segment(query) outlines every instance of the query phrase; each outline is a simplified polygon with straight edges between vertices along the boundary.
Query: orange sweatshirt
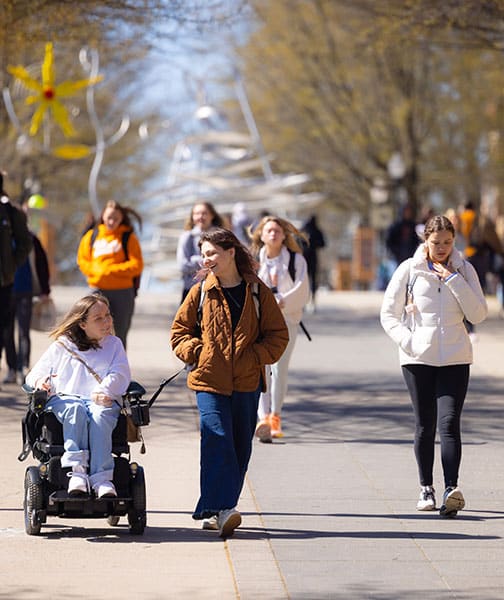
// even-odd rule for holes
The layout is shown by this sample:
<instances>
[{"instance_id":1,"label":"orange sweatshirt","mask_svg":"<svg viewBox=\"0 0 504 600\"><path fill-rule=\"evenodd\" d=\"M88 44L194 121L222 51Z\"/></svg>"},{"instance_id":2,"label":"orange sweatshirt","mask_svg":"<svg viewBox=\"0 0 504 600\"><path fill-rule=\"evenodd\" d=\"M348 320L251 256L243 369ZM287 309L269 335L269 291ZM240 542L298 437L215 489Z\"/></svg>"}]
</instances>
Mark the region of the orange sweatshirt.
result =
<instances>
[{"instance_id":1,"label":"orange sweatshirt","mask_svg":"<svg viewBox=\"0 0 504 600\"><path fill-rule=\"evenodd\" d=\"M98 233L91 249L91 238L93 234L93 228L84 234L79 245L77 255L77 263L81 271L86 278L89 287L106 290L119 289L126 289L133 286L133 278L141 274L143 267L143 260L140 246L137 236L132 232L129 237L127 246L128 254L128 260L126 260L122 245L122 234L130 228L122 224L113 231L109 231L104 224L99 224Z\"/></svg>"}]
</instances>

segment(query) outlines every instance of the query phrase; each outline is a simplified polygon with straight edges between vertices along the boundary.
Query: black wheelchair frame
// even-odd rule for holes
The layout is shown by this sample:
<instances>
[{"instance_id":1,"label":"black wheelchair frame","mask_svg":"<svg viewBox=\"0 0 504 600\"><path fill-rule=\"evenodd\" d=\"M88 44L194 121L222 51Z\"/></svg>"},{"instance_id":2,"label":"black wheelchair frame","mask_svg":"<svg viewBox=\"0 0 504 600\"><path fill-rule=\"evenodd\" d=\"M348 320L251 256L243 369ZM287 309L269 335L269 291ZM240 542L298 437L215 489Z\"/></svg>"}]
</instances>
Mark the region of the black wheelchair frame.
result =
<instances>
[{"instance_id":1,"label":"black wheelchair frame","mask_svg":"<svg viewBox=\"0 0 504 600\"><path fill-rule=\"evenodd\" d=\"M18 458L22 462L31 453L39 462L38 466L28 466L25 472L23 505L25 530L28 535L38 535L48 516L67 518L106 518L110 526L117 526L121 516L127 516L129 532L135 535L143 535L147 522L145 478L144 469L137 462L130 462L130 448L127 439L127 418L131 418L136 426L146 426L150 423L149 409L168 380L164 380L150 401L142 400L145 390L138 382L131 382L123 398L123 407L112 435L112 453L114 457L114 469L113 482L117 491L117 497L97 498L91 493L81 496L68 496L69 468L61 468L61 457L64 452L62 426L53 414L44 410L48 393L36 390L25 384L22 389L28 396L28 409L22 423L23 449Z\"/></svg>"}]
</instances>

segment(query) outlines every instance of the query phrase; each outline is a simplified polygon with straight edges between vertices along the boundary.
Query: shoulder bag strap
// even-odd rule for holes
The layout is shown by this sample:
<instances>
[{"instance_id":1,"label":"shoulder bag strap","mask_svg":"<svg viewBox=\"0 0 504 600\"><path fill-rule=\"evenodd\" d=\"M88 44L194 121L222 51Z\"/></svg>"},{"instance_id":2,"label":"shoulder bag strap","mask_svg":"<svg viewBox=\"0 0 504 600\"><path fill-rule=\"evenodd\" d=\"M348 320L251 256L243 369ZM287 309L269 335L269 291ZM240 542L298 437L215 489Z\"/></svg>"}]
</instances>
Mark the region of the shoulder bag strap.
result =
<instances>
[{"instance_id":1,"label":"shoulder bag strap","mask_svg":"<svg viewBox=\"0 0 504 600\"><path fill-rule=\"evenodd\" d=\"M90 367L78 354L66 346L63 342L59 341L58 340L58 344L59 344L70 354L76 359L84 365L89 372L98 382L98 383L102 383L102 379L95 370Z\"/></svg>"}]
</instances>

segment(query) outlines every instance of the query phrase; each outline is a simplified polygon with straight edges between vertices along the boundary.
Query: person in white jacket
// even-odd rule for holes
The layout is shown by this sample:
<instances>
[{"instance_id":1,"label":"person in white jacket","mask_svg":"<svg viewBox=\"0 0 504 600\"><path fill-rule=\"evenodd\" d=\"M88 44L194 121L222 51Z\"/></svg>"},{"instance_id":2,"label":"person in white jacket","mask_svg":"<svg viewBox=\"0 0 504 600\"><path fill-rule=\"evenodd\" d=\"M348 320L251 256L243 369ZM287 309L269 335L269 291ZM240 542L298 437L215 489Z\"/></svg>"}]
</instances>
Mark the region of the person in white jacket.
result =
<instances>
[{"instance_id":1,"label":"person in white jacket","mask_svg":"<svg viewBox=\"0 0 504 600\"><path fill-rule=\"evenodd\" d=\"M113 323L107 298L99 293L93 293L78 300L63 319L50 334L55 340L44 353L26 377L26 383L36 389L48 391L48 402L44 410L53 413L63 426L64 452L61 458L61 466L71 468L68 492L70 496L86 494L92 488L97 498L117 496L113 481L112 432L119 416L121 396L126 392L130 381L130 370L127 357L121 340L113 334Z\"/></svg>"},{"instance_id":2,"label":"person in white jacket","mask_svg":"<svg viewBox=\"0 0 504 600\"><path fill-rule=\"evenodd\" d=\"M260 395L256 436L263 442L271 442L273 438L283 437L281 422L281 412L288 386L288 368L295 345L303 310L309 298L309 284L307 264L296 238L305 238L304 234L300 233L290 222L275 216L264 216L252 233L252 252L258 255L260 265L258 275L272 290L288 327L289 342L279 361L266 369L267 391ZM294 277L289 272L289 262L294 261L293 265Z\"/></svg>"},{"instance_id":3,"label":"person in white jacket","mask_svg":"<svg viewBox=\"0 0 504 600\"><path fill-rule=\"evenodd\" d=\"M466 504L458 484L459 470L462 452L460 420L469 381L469 366L473 360L472 345L463 320L478 324L487 317L487 305L475 270L454 247L455 231L452 222L445 216L434 216L425 224L424 241L418 248L413 257L402 262L395 271L384 294L380 317L384 330L399 347L399 356L403 374L412 401L415 418L415 432L414 449L418 467L421 489L417 510L436 510L436 504L433 475L435 439L437 424L439 429L445 491L440 509L440 516L454 517Z\"/></svg>"}]
</instances>

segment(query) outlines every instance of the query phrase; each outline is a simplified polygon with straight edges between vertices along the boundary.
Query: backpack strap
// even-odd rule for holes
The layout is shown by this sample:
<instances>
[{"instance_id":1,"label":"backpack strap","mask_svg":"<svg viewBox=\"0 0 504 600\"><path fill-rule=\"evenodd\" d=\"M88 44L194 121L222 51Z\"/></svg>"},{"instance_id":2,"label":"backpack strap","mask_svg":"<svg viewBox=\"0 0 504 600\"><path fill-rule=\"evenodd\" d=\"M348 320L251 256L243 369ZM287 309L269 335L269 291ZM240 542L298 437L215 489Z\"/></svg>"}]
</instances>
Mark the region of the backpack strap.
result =
<instances>
[{"instance_id":1,"label":"backpack strap","mask_svg":"<svg viewBox=\"0 0 504 600\"><path fill-rule=\"evenodd\" d=\"M252 282L252 294L257 318L260 323L261 309L259 289L259 284L256 282ZM198 328L202 327L201 326L202 312L202 308L204 299L206 292L204 285L205 279L202 279L200 287L200 295L198 307L197 312L197 319L196 323Z\"/></svg>"},{"instance_id":2,"label":"backpack strap","mask_svg":"<svg viewBox=\"0 0 504 600\"><path fill-rule=\"evenodd\" d=\"M92 234L90 238L90 246L91 252L96 239L98 235L98 227L94 226L93 229Z\"/></svg>"},{"instance_id":3,"label":"backpack strap","mask_svg":"<svg viewBox=\"0 0 504 600\"><path fill-rule=\"evenodd\" d=\"M296 253L290 249L288 249L289 254L289 258L288 271L291 278L294 283L295 281L296 276L295 259L295 255Z\"/></svg>"},{"instance_id":4,"label":"backpack strap","mask_svg":"<svg viewBox=\"0 0 504 600\"><path fill-rule=\"evenodd\" d=\"M288 271L293 283L295 283L296 276L295 259L296 252L295 252L288 248L289 254L289 258ZM302 321L300 321L299 325L305 334L308 340L312 341L310 334Z\"/></svg>"},{"instance_id":5,"label":"backpack strap","mask_svg":"<svg viewBox=\"0 0 504 600\"><path fill-rule=\"evenodd\" d=\"M131 230L128 230L123 232L122 237L122 246L125 256L125 261L129 260L128 248L127 250L128 241L132 232Z\"/></svg>"},{"instance_id":6,"label":"backpack strap","mask_svg":"<svg viewBox=\"0 0 504 600\"><path fill-rule=\"evenodd\" d=\"M204 299L206 292L204 288L205 279L204 278L201 282L200 287L200 295L198 307L197 312L197 317L196 324L198 329L201 329L202 309Z\"/></svg>"},{"instance_id":7,"label":"backpack strap","mask_svg":"<svg viewBox=\"0 0 504 600\"><path fill-rule=\"evenodd\" d=\"M259 291L259 285L256 281L252 285L252 292L254 304L255 305L256 315L259 322L260 322L261 312L260 296Z\"/></svg>"},{"instance_id":8,"label":"backpack strap","mask_svg":"<svg viewBox=\"0 0 504 600\"><path fill-rule=\"evenodd\" d=\"M413 287L419 274L412 275L411 262L410 260L409 268L409 272L407 284L406 286L405 305L412 304L414 303L413 294Z\"/></svg>"}]
</instances>

